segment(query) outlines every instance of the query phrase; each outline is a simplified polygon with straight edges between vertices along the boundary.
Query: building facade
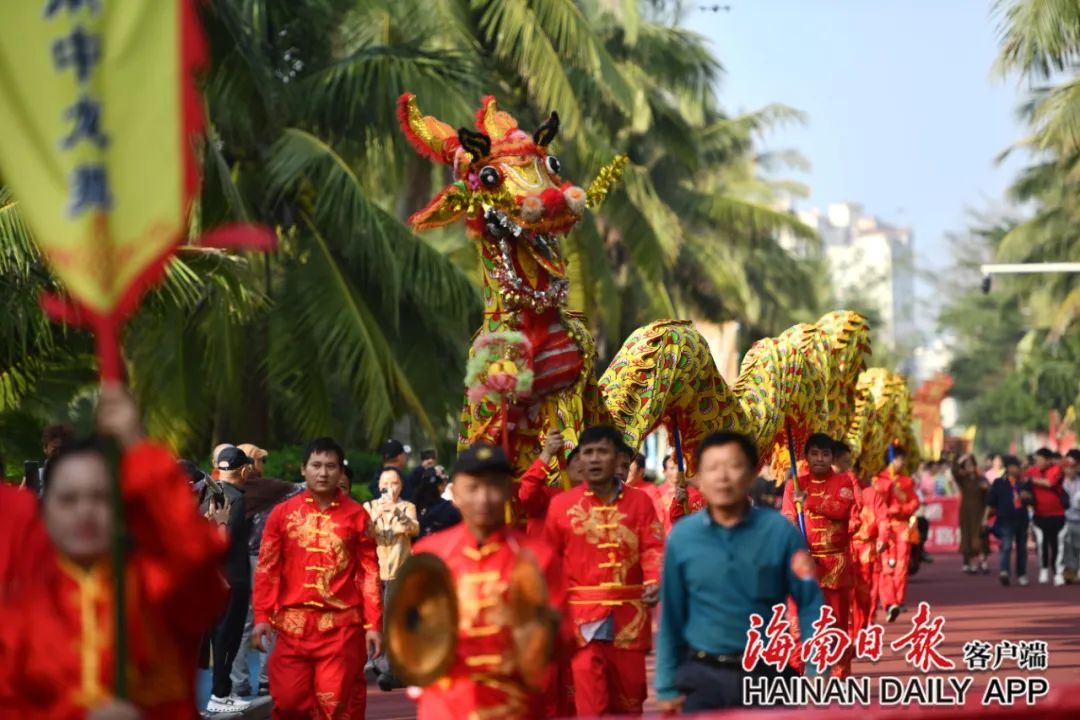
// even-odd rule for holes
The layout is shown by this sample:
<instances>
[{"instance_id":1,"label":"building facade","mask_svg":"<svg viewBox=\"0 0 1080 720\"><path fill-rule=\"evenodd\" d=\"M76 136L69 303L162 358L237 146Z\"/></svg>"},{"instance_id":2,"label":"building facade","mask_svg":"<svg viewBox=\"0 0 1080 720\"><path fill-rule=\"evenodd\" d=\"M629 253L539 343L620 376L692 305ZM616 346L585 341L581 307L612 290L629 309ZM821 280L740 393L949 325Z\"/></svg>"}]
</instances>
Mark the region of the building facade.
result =
<instances>
[{"instance_id":1,"label":"building facade","mask_svg":"<svg viewBox=\"0 0 1080 720\"><path fill-rule=\"evenodd\" d=\"M826 210L813 209L796 212L800 220L817 231L820 237L820 247L789 236L782 239L782 244L795 255L805 257L815 252L823 253L828 265L837 307L852 307L868 309L876 313L880 326L878 336L890 351L909 350L916 344L916 322L915 269L913 234L910 228L890 225L867 213L859 203L831 203Z\"/></svg>"}]
</instances>

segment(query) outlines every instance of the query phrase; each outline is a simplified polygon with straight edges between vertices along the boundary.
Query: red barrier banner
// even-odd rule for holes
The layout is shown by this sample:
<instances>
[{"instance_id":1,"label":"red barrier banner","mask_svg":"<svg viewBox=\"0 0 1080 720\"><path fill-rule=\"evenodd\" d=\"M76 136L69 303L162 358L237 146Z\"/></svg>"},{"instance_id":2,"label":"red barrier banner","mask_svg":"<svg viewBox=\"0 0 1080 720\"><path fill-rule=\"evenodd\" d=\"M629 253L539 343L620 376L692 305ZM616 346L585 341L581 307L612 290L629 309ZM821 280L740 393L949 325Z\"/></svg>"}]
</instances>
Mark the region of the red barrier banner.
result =
<instances>
[{"instance_id":1,"label":"red barrier banner","mask_svg":"<svg viewBox=\"0 0 1080 720\"><path fill-rule=\"evenodd\" d=\"M943 552L959 552L960 540L959 517L959 496L952 497L933 497L925 501L923 507L924 515L929 523L929 530L925 545L926 551L930 553Z\"/></svg>"}]
</instances>

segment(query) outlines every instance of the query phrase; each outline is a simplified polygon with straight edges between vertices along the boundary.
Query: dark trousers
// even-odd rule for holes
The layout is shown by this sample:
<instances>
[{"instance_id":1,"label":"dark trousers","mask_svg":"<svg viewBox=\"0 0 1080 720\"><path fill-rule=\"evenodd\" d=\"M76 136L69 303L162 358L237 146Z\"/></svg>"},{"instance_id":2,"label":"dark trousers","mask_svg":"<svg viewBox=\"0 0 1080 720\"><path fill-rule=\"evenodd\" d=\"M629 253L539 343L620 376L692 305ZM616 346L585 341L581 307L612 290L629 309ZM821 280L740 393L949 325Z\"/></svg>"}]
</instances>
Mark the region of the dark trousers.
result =
<instances>
[{"instance_id":1,"label":"dark trousers","mask_svg":"<svg viewBox=\"0 0 1080 720\"><path fill-rule=\"evenodd\" d=\"M1027 534L1028 526L1026 522L1015 524L1000 524L994 527L994 531L999 540L999 572L1008 574L1010 567L1010 554L1014 544L1016 547L1016 576L1026 576L1027 562Z\"/></svg>"},{"instance_id":2,"label":"dark trousers","mask_svg":"<svg viewBox=\"0 0 1080 720\"><path fill-rule=\"evenodd\" d=\"M241 585L232 587L228 604L225 611L214 628L211 637L213 666L212 695L219 697L228 697L232 692L231 671L242 639L251 593L251 587Z\"/></svg>"},{"instance_id":3,"label":"dark trousers","mask_svg":"<svg viewBox=\"0 0 1080 720\"><path fill-rule=\"evenodd\" d=\"M1065 516L1037 516L1033 518L1038 549L1038 556L1041 569L1049 569L1057 573L1057 560L1059 552L1059 546L1063 537L1062 532L1065 526Z\"/></svg>"},{"instance_id":4,"label":"dark trousers","mask_svg":"<svg viewBox=\"0 0 1080 720\"><path fill-rule=\"evenodd\" d=\"M743 678L749 675L756 677L777 677L782 674L769 667L758 667L751 673L746 672L738 665L722 666L705 663L689 657L677 669L675 679L676 688L685 696L683 712L688 713L744 706L743 695ZM793 671L787 671L793 674L798 674Z\"/></svg>"}]
</instances>

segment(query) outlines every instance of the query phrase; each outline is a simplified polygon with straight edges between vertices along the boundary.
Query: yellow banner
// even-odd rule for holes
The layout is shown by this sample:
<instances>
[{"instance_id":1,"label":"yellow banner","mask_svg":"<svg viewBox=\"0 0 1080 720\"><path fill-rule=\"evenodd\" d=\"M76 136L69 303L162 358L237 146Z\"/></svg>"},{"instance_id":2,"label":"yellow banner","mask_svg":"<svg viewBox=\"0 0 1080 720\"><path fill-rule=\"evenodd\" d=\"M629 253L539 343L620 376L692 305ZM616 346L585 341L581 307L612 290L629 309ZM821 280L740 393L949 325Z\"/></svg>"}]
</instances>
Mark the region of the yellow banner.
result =
<instances>
[{"instance_id":1,"label":"yellow banner","mask_svg":"<svg viewBox=\"0 0 1080 720\"><path fill-rule=\"evenodd\" d=\"M194 171L191 156L191 108L184 108L193 96L188 88L194 21L188 0L4 0L0 5L0 176L13 190L41 248L64 287L82 309L116 324L119 306L144 284L146 273L162 263L183 233Z\"/></svg>"}]
</instances>

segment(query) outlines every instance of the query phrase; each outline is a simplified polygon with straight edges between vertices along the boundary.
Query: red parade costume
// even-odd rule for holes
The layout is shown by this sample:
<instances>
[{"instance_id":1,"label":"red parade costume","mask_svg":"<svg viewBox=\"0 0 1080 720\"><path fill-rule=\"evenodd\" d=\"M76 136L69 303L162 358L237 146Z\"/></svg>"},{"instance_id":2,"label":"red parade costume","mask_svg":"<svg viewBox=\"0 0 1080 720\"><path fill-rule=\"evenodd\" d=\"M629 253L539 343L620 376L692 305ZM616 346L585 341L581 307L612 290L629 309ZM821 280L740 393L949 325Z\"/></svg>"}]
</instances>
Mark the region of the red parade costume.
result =
<instances>
[{"instance_id":1,"label":"red parade costume","mask_svg":"<svg viewBox=\"0 0 1080 720\"><path fill-rule=\"evenodd\" d=\"M516 490L516 517L524 517L524 528L529 537L542 537L546 518L551 499L561 493L562 489L548 485L549 468L538 457L522 476Z\"/></svg>"},{"instance_id":2,"label":"red parade costume","mask_svg":"<svg viewBox=\"0 0 1080 720\"><path fill-rule=\"evenodd\" d=\"M415 551L435 554L446 563L454 579L459 609L458 641L453 662L447 674L423 691L419 701L418 720L441 720L445 718L463 718L512 720L553 716L555 692L534 693L523 684L511 652L513 628L509 625L508 582L516 560L522 552L531 554L545 575L550 605L561 610L563 602L562 581L553 555L544 543L514 529L503 528L479 543L463 524L423 539L415 547ZM545 701L551 701L551 708L545 707Z\"/></svg>"},{"instance_id":3,"label":"red parade costume","mask_svg":"<svg viewBox=\"0 0 1080 720\"><path fill-rule=\"evenodd\" d=\"M845 631L849 628L851 591L854 575L850 553L849 525L855 504L855 494L848 474L832 474L826 478L819 479L808 473L799 477L798 484L807 494L803 510L809 548L817 568L817 573L825 602L833 608L837 618L837 626ZM793 499L793 485L788 483L784 491L782 513L798 527L797 513ZM833 675L846 676L850 671L851 653L833 668Z\"/></svg>"},{"instance_id":4,"label":"red parade costume","mask_svg":"<svg viewBox=\"0 0 1080 720\"><path fill-rule=\"evenodd\" d=\"M339 720L364 718L367 688L362 676L366 654L364 630L381 628L382 603L378 565L370 518L361 505L342 493L322 511L308 490L276 506L266 521L253 592L254 622L272 624L278 636L268 664L274 702L274 717L283 719L320 718Z\"/></svg>"},{"instance_id":5,"label":"red parade costume","mask_svg":"<svg viewBox=\"0 0 1080 720\"><path fill-rule=\"evenodd\" d=\"M856 574L853 597L851 626L853 633L867 626L872 618L877 605L880 577L878 551L879 543L888 543L889 531L887 507L878 492L871 486L857 488L856 496L858 503L858 515L853 514L853 530L851 538L852 556Z\"/></svg>"},{"instance_id":6,"label":"red parade costume","mask_svg":"<svg viewBox=\"0 0 1080 720\"><path fill-rule=\"evenodd\" d=\"M651 638L650 618L642 600L643 587L659 582L663 545L663 529L648 495L631 488L619 487L611 503L602 502L585 484L559 495L551 501L545 534L554 554L560 559L567 588L568 610L577 645L571 661L577 715L640 714L646 696L645 657Z\"/></svg>"},{"instance_id":7,"label":"red parade costume","mask_svg":"<svg viewBox=\"0 0 1080 720\"><path fill-rule=\"evenodd\" d=\"M225 540L194 509L187 479L168 450L144 442L124 452L120 473L126 527L134 541L126 562L126 606L129 699L148 717L157 720L188 720L195 715L194 672L201 636L215 620L227 595L218 570L225 550ZM107 560L87 569L50 553L39 565L38 575L5 610L6 621L0 631L0 717L48 720L83 720L89 710L111 699L114 685L113 572Z\"/></svg>"},{"instance_id":8,"label":"red parade costume","mask_svg":"<svg viewBox=\"0 0 1080 720\"><path fill-rule=\"evenodd\" d=\"M36 498L31 492L0 484L0 603L12 600L24 584L33 578L37 570L50 559L53 550L39 517Z\"/></svg>"},{"instance_id":9,"label":"red parade costume","mask_svg":"<svg viewBox=\"0 0 1080 720\"><path fill-rule=\"evenodd\" d=\"M918 508L919 502L912 478L902 475L893 476L888 468L878 475L874 483L874 488L886 506L889 523L889 546L881 558L881 576L879 593L882 604L886 607L903 604L906 594L911 546L909 542L909 521Z\"/></svg>"},{"instance_id":10,"label":"red parade costume","mask_svg":"<svg viewBox=\"0 0 1080 720\"><path fill-rule=\"evenodd\" d=\"M685 507L683 503L675 501L673 495L669 507L666 529L669 532L677 520L685 516L706 508L706 502L703 496L695 487L688 485L686 487L688 498Z\"/></svg>"}]
</instances>

